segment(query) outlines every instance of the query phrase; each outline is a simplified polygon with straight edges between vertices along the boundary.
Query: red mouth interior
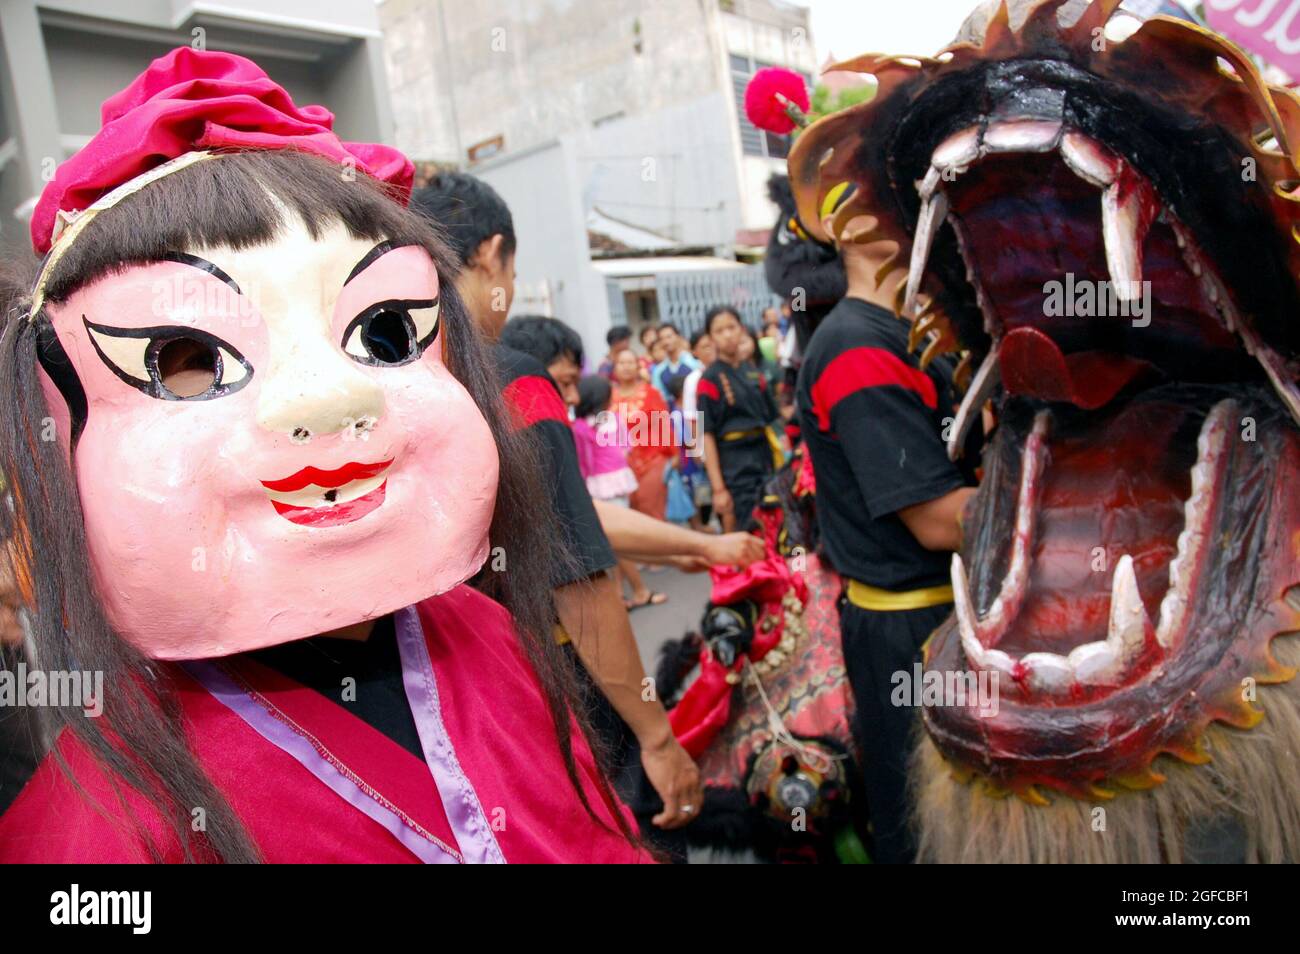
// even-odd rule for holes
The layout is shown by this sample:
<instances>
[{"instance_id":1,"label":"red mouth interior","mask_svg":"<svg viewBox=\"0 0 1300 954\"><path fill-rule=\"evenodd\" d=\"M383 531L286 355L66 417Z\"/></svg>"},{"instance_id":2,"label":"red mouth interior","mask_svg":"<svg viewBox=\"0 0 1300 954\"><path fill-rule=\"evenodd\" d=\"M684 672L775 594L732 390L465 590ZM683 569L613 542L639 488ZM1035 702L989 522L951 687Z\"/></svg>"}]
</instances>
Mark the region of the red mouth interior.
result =
<instances>
[{"instance_id":1,"label":"red mouth interior","mask_svg":"<svg viewBox=\"0 0 1300 954\"><path fill-rule=\"evenodd\" d=\"M1152 620L1158 619L1160 604L1169 585L1169 568L1184 521L1184 504L1191 491L1190 469L1196 462L1197 417L1186 408L1170 401L1138 401L1101 420L1049 441L1026 599L1018 616L1000 638L996 647L1014 655L1040 651L1068 654L1074 647L1106 638L1114 567L1123 554L1132 556L1143 601Z\"/></svg>"},{"instance_id":2,"label":"red mouth interior","mask_svg":"<svg viewBox=\"0 0 1300 954\"><path fill-rule=\"evenodd\" d=\"M1057 154L988 155L959 177L946 191L966 239L963 250L1008 340L1017 328L1033 328L1052 340L1059 358L1038 346L1016 382L1033 394L1061 387L1052 379L1053 367L1067 371L1065 384L1091 406L1101 406L1143 369L1133 361L1145 361L1181 380L1233 380L1255 370L1249 361L1237 362L1242 350L1236 338L1225 327L1186 264L1170 223L1154 220L1143 244L1142 278L1151 285L1150 325L1136 324L1130 316L1084 317L1046 314L1047 285L1073 275L1080 282L1101 283L1110 281L1102 231L1101 190L1077 176ZM1115 365L1104 372L1112 379L1104 388L1092 381L1106 362ZM1096 352L1087 368L1075 368L1081 352Z\"/></svg>"},{"instance_id":3,"label":"red mouth interior","mask_svg":"<svg viewBox=\"0 0 1300 954\"><path fill-rule=\"evenodd\" d=\"M1139 359L1097 351L1087 351L1066 355L1052 338L1036 328L1018 327L1007 333L1003 340L1000 359L1003 384L1008 393L1034 397L1048 401L1067 402L1088 410L1100 408L1107 404L1121 391L1151 367L1150 363Z\"/></svg>"},{"instance_id":4,"label":"red mouth interior","mask_svg":"<svg viewBox=\"0 0 1300 954\"><path fill-rule=\"evenodd\" d=\"M1069 168L1057 153L985 156L945 189L962 238L962 253L987 305L986 323L999 341L1002 383L1006 393L1053 403L1055 407L1040 484L1025 600L993 645L1014 657L1037 651L1068 655L1072 648L1107 639L1115 566L1126 553L1133 559L1142 600L1153 622L1158 619L1191 488L1201 413L1174 400L1143 398L1141 389L1170 380L1239 380L1245 368L1258 372L1191 269L1168 215L1153 220L1141 245L1141 278L1149 284L1149 310L1085 315L1050 313L1048 288L1054 283L1113 287L1103 232L1102 191ZM1002 581L986 577L975 603L987 613Z\"/></svg>"}]
</instances>

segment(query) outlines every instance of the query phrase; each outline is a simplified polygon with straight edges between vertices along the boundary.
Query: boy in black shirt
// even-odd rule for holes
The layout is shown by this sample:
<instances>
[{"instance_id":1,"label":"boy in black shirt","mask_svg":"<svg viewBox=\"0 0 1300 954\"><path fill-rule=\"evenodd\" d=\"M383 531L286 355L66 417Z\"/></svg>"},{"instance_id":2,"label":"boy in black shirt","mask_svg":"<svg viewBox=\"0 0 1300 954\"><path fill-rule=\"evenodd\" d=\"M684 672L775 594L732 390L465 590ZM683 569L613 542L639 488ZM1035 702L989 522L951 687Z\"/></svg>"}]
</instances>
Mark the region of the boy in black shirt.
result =
<instances>
[{"instance_id":1,"label":"boy in black shirt","mask_svg":"<svg viewBox=\"0 0 1300 954\"><path fill-rule=\"evenodd\" d=\"M916 854L907 819L906 757L916 712L890 703L895 672L910 672L925 639L952 611L949 563L960 542L959 514L974 491L970 478L948 459L943 431L955 413L949 365L937 361L924 371L908 348L909 324L891 311L898 285L905 276L896 270L877 285L876 272L894 247L880 243L841 247L848 280L848 295L828 314L811 339L797 382L801 432L809 449L817 484L817 511L826 555L845 581L840 621L847 673L858 706L855 733L862 750L876 861L909 862Z\"/></svg>"}]
</instances>

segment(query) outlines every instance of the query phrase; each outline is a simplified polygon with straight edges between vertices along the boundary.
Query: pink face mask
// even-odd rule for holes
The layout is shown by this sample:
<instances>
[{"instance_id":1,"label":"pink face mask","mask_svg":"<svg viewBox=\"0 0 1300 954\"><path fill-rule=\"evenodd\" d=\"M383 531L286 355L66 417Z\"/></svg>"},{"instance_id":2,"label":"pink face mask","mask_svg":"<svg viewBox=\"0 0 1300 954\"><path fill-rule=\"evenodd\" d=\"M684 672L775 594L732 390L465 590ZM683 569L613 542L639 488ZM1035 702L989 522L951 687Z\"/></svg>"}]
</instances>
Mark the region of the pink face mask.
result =
<instances>
[{"instance_id":1,"label":"pink face mask","mask_svg":"<svg viewBox=\"0 0 1300 954\"><path fill-rule=\"evenodd\" d=\"M128 268L88 285L46 311L86 393L88 414L73 458L98 591L117 630L153 658L176 659L218 656L289 641L359 623L444 591L472 576L486 558L499 463L491 432L473 400L442 362L436 269L427 251L355 239L339 224L315 239L297 222L267 244L242 251L224 247L191 249L173 260ZM42 380L61 435L70 434L67 406L51 380Z\"/></svg>"}]
</instances>

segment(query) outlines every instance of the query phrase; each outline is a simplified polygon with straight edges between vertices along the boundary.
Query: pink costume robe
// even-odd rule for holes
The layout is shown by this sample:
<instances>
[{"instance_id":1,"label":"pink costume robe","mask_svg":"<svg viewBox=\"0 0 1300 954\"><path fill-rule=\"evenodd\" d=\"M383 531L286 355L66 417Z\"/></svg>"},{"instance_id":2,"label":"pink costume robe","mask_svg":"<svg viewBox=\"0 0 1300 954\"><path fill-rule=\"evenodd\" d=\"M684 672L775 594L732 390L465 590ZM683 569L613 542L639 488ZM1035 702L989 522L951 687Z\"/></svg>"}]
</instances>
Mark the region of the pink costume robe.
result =
<instances>
[{"instance_id":1,"label":"pink costume robe","mask_svg":"<svg viewBox=\"0 0 1300 954\"><path fill-rule=\"evenodd\" d=\"M395 624L407 697L425 754L423 763L399 744L323 696L243 656L176 665L176 682L192 747L208 775L223 792L268 862L623 863L652 860L617 834L612 807L598 796L595 761L575 725L573 748L582 785L605 830L586 814L563 768L559 747L537 680L525 660L505 609L466 585L396 613ZM49 756L0 821L0 862L134 862L151 860L135 828L126 821L107 779L81 743L65 731L57 746L102 812L80 795ZM157 812L131 788L120 785L128 803L172 862L180 860L180 848Z\"/></svg>"}]
</instances>

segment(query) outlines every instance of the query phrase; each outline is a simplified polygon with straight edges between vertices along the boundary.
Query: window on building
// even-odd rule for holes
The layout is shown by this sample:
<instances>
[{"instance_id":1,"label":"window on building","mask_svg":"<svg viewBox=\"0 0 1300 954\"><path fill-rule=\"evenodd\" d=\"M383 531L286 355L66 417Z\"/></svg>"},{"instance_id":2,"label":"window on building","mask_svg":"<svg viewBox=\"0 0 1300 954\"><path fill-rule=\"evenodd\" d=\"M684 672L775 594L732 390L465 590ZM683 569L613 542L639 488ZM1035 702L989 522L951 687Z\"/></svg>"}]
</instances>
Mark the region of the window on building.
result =
<instances>
[{"instance_id":1,"label":"window on building","mask_svg":"<svg viewBox=\"0 0 1300 954\"><path fill-rule=\"evenodd\" d=\"M764 130L764 143L766 150L766 155L771 158L786 159L788 155L792 140L792 136L779 136Z\"/></svg>"},{"instance_id":2,"label":"window on building","mask_svg":"<svg viewBox=\"0 0 1300 954\"><path fill-rule=\"evenodd\" d=\"M729 57L733 90L737 108L743 154L784 160L788 155L792 140L791 136L779 136L759 129L749 122L744 110L744 100L745 90L754 73L761 68L778 65L733 53ZM801 73L807 86L812 89L811 76Z\"/></svg>"}]
</instances>

